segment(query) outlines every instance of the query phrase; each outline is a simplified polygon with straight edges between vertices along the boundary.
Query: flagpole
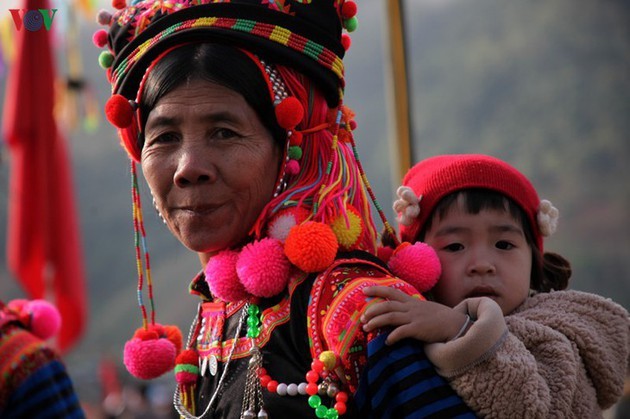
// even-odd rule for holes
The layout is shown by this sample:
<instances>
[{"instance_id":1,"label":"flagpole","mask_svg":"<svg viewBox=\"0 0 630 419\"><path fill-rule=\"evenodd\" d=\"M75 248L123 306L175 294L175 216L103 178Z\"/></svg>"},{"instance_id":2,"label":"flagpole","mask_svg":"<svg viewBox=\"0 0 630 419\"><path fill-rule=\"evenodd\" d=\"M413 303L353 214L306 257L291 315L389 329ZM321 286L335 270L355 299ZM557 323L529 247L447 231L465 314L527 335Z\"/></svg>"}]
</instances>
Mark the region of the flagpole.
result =
<instances>
[{"instance_id":1,"label":"flagpole","mask_svg":"<svg viewBox=\"0 0 630 419\"><path fill-rule=\"evenodd\" d=\"M407 73L405 35L403 12L403 0L387 0L386 8L389 61L388 72L390 107L389 113L391 130L389 137L392 150L392 168L391 172L394 188L398 187L403 176L411 166L412 158L410 106L408 93L409 89Z\"/></svg>"}]
</instances>

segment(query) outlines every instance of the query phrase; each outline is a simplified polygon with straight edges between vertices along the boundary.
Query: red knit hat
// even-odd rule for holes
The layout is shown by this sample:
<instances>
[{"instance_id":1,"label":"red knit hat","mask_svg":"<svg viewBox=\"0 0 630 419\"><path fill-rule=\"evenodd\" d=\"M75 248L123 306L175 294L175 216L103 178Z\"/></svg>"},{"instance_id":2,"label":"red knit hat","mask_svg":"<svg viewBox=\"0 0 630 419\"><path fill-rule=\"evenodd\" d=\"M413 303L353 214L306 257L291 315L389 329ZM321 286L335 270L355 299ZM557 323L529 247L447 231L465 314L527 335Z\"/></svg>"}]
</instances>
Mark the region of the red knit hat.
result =
<instances>
[{"instance_id":1,"label":"red knit hat","mask_svg":"<svg viewBox=\"0 0 630 419\"><path fill-rule=\"evenodd\" d=\"M501 193L513 200L524 211L532 228L537 247L543 251L543 236L548 236L554 232L557 224L558 212L549 201L541 201L531 182L520 172L508 164L494 157L476 154L468 155L445 155L428 158L420 162L410 169L403 179L403 185L397 192L400 198L394 205L394 209L399 213L400 229L402 240L413 242L428 220L437 204L447 195L460 190L475 188L487 189Z\"/></svg>"}]
</instances>

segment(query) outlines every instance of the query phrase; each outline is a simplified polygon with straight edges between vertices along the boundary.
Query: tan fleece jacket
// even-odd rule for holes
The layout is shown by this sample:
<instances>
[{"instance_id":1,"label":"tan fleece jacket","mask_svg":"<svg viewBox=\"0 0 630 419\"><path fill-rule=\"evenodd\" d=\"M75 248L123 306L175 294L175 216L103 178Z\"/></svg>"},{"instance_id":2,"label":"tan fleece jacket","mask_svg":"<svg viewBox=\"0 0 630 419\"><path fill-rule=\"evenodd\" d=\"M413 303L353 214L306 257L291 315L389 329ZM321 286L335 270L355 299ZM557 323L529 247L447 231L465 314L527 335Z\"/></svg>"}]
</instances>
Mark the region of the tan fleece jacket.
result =
<instances>
[{"instance_id":1,"label":"tan fleece jacket","mask_svg":"<svg viewBox=\"0 0 630 419\"><path fill-rule=\"evenodd\" d=\"M464 336L451 342L426 345L427 354L442 375L449 379L451 385L469 406L483 418L602 418L602 411L616 402L622 394L630 347L630 318L624 308L608 299L592 294L574 291L557 291L533 295L511 314L504 317L499 306L489 298L468 299L459 304L456 309L469 314L475 322Z\"/></svg>"}]
</instances>

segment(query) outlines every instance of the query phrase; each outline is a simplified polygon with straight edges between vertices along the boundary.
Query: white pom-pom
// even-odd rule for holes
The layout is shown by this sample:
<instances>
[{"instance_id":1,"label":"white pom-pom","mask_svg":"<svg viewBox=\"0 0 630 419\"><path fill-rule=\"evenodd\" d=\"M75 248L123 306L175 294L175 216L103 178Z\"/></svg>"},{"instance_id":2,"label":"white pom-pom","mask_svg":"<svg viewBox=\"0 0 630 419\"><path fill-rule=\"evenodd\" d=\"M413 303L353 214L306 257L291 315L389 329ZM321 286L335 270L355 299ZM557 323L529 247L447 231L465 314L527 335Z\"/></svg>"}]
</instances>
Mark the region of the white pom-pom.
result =
<instances>
[{"instance_id":1,"label":"white pom-pom","mask_svg":"<svg viewBox=\"0 0 630 419\"><path fill-rule=\"evenodd\" d=\"M409 226L413 224L414 220L420 215L420 208L419 204L421 200L422 196L417 197L412 189L406 186L401 186L397 189L396 194L400 198L394 201L393 208L398 215L397 219L399 223L405 226Z\"/></svg>"},{"instance_id":2,"label":"white pom-pom","mask_svg":"<svg viewBox=\"0 0 630 419\"><path fill-rule=\"evenodd\" d=\"M537 218L538 226L543 237L547 237L552 235L556 231L558 223L559 215L559 210L552 205L550 201L546 200L541 200L538 211Z\"/></svg>"}]
</instances>

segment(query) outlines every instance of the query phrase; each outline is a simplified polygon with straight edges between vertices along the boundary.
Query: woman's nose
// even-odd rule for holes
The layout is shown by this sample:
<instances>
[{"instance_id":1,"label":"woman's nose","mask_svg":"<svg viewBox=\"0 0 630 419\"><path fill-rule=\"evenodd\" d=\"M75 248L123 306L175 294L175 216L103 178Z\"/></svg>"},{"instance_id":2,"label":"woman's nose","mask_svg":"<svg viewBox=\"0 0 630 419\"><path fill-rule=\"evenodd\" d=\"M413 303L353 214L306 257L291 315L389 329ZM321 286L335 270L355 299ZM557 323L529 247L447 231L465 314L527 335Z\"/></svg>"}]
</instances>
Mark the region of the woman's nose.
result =
<instances>
[{"instance_id":1,"label":"woman's nose","mask_svg":"<svg viewBox=\"0 0 630 419\"><path fill-rule=\"evenodd\" d=\"M209 156L201 150L191 148L182 151L178 158L177 168L174 174L174 183L180 187L186 187L192 185L207 183L213 183L216 179L216 171Z\"/></svg>"}]
</instances>

